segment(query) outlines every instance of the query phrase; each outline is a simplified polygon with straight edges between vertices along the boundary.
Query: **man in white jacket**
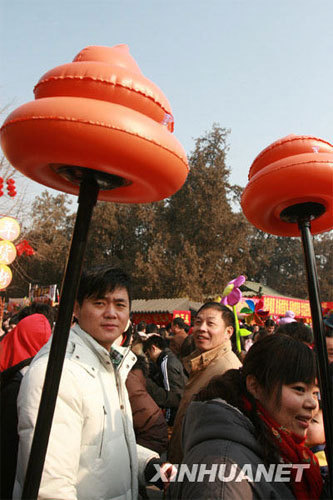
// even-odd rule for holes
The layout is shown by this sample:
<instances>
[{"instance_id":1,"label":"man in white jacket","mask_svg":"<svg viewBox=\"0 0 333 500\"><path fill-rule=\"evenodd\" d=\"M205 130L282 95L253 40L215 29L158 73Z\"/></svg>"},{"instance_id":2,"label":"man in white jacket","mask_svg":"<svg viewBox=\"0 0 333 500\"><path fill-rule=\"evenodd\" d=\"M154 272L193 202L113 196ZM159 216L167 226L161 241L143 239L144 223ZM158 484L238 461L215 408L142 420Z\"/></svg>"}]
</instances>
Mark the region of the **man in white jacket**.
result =
<instances>
[{"instance_id":1,"label":"man in white jacket","mask_svg":"<svg viewBox=\"0 0 333 500\"><path fill-rule=\"evenodd\" d=\"M113 346L114 341L125 331L129 320L131 299L129 278L122 270L110 268L102 268L83 274L80 283L74 313L77 322L71 330L68 343L38 498L45 499L87 500L102 499L136 499L138 490L138 479L143 485L150 475L156 475L156 464L160 463L157 453L135 444L131 410L125 385L126 376L137 359L129 349ZM20 498L22 491L50 348L50 340L37 354L22 382L18 399L19 431L20 440L16 478L13 498Z\"/></svg>"}]
</instances>

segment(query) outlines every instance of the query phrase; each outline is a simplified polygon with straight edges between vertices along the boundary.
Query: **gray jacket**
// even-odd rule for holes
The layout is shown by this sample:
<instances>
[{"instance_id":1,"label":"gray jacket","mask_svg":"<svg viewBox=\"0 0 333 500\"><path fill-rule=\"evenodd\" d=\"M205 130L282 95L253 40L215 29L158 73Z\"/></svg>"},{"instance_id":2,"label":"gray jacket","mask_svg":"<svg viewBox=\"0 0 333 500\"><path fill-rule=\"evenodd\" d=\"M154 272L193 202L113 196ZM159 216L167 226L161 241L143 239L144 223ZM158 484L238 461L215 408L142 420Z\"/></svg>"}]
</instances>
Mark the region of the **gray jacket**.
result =
<instances>
[{"instance_id":1,"label":"gray jacket","mask_svg":"<svg viewBox=\"0 0 333 500\"><path fill-rule=\"evenodd\" d=\"M277 469L276 465L271 465L272 480L266 480L264 473L270 469L263 464L262 453L254 433L254 427L250 420L237 409L231 406L221 399L215 399L205 402L192 402L189 407L184 420L183 429L183 440L182 444L184 452L183 464L187 464L188 470L186 474L184 466L179 466L178 477L171 483L168 493L170 499L223 499L227 500L278 499L286 500L295 498L287 483L276 480L281 469ZM281 463L278 467L289 467ZM196 464L198 464L197 471L195 475Z\"/></svg>"}]
</instances>

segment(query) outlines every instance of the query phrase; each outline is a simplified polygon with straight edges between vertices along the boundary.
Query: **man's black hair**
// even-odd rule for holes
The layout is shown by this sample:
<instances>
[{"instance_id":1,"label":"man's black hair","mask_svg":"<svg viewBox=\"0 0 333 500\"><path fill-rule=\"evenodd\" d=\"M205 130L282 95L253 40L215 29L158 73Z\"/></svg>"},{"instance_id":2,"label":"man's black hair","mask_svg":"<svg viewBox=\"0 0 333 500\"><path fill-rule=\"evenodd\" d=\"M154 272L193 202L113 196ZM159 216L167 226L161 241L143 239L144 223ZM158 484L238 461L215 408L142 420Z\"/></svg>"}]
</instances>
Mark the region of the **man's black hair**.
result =
<instances>
[{"instance_id":1,"label":"man's black hair","mask_svg":"<svg viewBox=\"0 0 333 500\"><path fill-rule=\"evenodd\" d=\"M100 266L87 270L82 273L76 299L81 307L85 298L95 297L96 298L103 298L108 292L112 292L117 288L125 288L127 291L129 299L129 303L131 306L131 283L129 275L124 271L122 269L109 266Z\"/></svg>"},{"instance_id":2,"label":"man's black hair","mask_svg":"<svg viewBox=\"0 0 333 500\"><path fill-rule=\"evenodd\" d=\"M145 321L140 321L137 326L137 331L143 331L145 330L147 325Z\"/></svg>"},{"instance_id":3,"label":"man's black hair","mask_svg":"<svg viewBox=\"0 0 333 500\"><path fill-rule=\"evenodd\" d=\"M28 306L26 306L13 316L12 317L9 323L15 325L24 318L33 314L41 314L45 316L49 322L52 329L55 318L55 315L52 306L46 303L38 302L33 302Z\"/></svg>"},{"instance_id":4,"label":"man's black hair","mask_svg":"<svg viewBox=\"0 0 333 500\"><path fill-rule=\"evenodd\" d=\"M235 332L235 322L234 315L233 311L226 306L219 303L213 301L209 301L209 302L203 304L199 309L196 314L197 315L202 311L208 309L213 309L221 312L222 318L224 321L226 326L232 326Z\"/></svg>"},{"instance_id":5,"label":"man's black hair","mask_svg":"<svg viewBox=\"0 0 333 500\"><path fill-rule=\"evenodd\" d=\"M149 323L146 327L146 334L156 333L156 334L158 333L158 329L157 325L153 323Z\"/></svg>"},{"instance_id":6,"label":"man's black hair","mask_svg":"<svg viewBox=\"0 0 333 500\"><path fill-rule=\"evenodd\" d=\"M302 323L294 321L296 322L289 323L282 325L280 325L276 331L276 334L284 334L294 338L294 339L310 344L314 343L314 337L312 329L308 326Z\"/></svg>"},{"instance_id":7,"label":"man's black hair","mask_svg":"<svg viewBox=\"0 0 333 500\"><path fill-rule=\"evenodd\" d=\"M144 341L143 346L143 351L146 353L153 345L162 350L164 350L167 346L167 344L165 340L159 335L153 335L148 338L148 339Z\"/></svg>"},{"instance_id":8,"label":"man's black hair","mask_svg":"<svg viewBox=\"0 0 333 500\"><path fill-rule=\"evenodd\" d=\"M187 326L183 318L179 317L175 317L174 319L173 317L172 323L173 325L177 325L180 328L185 330L186 325Z\"/></svg>"}]
</instances>

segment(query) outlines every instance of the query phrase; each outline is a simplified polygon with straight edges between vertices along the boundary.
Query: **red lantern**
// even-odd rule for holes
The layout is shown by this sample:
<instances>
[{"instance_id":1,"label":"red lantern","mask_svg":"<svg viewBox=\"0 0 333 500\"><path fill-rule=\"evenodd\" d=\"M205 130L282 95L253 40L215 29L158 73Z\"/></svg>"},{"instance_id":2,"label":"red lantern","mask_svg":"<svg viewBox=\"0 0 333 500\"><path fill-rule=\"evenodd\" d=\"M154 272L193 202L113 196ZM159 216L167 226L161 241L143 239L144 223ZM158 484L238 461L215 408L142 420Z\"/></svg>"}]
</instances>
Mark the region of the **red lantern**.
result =
<instances>
[{"instance_id":1,"label":"red lantern","mask_svg":"<svg viewBox=\"0 0 333 500\"><path fill-rule=\"evenodd\" d=\"M8 195L12 197L15 197L17 193L16 192L15 180L13 179L7 179L6 184L7 182L7 187Z\"/></svg>"},{"instance_id":2,"label":"red lantern","mask_svg":"<svg viewBox=\"0 0 333 500\"><path fill-rule=\"evenodd\" d=\"M3 179L4 178L0 177L0 197L3 196L4 192L3 194Z\"/></svg>"}]
</instances>

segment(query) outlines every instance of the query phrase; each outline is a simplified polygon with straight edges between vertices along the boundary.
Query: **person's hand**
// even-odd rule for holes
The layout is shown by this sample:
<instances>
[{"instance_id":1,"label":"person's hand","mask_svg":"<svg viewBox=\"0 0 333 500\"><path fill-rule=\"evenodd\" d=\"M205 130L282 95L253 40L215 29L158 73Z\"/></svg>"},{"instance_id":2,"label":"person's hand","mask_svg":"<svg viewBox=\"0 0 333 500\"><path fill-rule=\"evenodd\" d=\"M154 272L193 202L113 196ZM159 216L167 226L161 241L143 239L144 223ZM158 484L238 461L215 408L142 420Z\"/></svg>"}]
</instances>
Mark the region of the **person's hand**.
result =
<instances>
[{"instance_id":1,"label":"person's hand","mask_svg":"<svg viewBox=\"0 0 333 500\"><path fill-rule=\"evenodd\" d=\"M177 467L172 464L168 462L163 462L158 458L154 458L148 462L145 471L145 478L147 482L157 487L162 490L166 491L171 481L175 479L177 472Z\"/></svg>"},{"instance_id":2,"label":"person's hand","mask_svg":"<svg viewBox=\"0 0 333 500\"><path fill-rule=\"evenodd\" d=\"M169 462L166 462L162 464L160 468L160 472L161 478L164 484L164 491L166 491L169 486L170 482L176 477L177 473L177 467Z\"/></svg>"}]
</instances>

